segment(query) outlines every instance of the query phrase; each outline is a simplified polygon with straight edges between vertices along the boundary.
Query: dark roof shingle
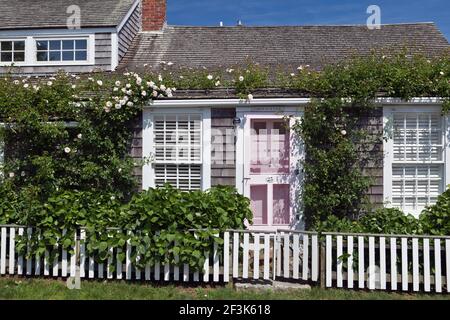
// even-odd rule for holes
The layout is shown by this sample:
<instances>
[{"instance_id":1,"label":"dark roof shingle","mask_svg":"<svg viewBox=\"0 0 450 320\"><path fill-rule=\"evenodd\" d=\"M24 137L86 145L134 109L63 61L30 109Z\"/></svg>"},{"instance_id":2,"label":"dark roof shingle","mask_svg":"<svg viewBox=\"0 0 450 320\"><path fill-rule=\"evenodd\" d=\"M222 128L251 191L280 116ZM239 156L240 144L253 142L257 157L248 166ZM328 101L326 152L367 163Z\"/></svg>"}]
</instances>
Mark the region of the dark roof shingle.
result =
<instances>
[{"instance_id":1,"label":"dark roof shingle","mask_svg":"<svg viewBox=\"0 0 450 320\"><path fill-rule=\"evenodd\" d=\"M67 12L67 8L72 5L76 5L80 7L81 11L81 27L106 27L117 26L125 16L131 7L135 0L0 0L0 30L13 29L44 28L67 28L67 19L72 15Z\"/></svg>"},{"instance_id":2,"label":"dark roof shingle","mask_svg":"<svg viewBox=\"0 0 450 320\"><path fill-rule=\"evenodd\" d=\"M200 27L168 26L160 33L142 33L136 37L132 46L128 53L121 63L120 69L136 70L142 68L145 64L154 68L160 68L162 61L174 63L174 66L195 68L204 67L214 69L241 64L246 61L251 60L266 66L296 66L307 64L318 67L341 60L355 54L362 55L370 53L373 49L377 50L384 48L390 52L406 47L410 53L417 53L421 52L428 56L434 56L449 48L449 43L433 23L417 23L413 24L402 24L382 25L380 30L370 30L365 26L291 26L269 27Z\"/></svg>"}]
</instances>

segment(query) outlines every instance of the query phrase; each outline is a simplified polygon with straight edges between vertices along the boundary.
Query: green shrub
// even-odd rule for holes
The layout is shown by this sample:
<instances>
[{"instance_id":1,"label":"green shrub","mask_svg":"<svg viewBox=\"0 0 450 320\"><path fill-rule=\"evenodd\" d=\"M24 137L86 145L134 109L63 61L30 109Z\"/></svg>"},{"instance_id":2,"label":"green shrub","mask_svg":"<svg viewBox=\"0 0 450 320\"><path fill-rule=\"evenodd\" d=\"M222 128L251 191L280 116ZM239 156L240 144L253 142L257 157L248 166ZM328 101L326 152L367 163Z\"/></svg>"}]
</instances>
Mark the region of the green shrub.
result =
<instances>
[{"instance_id":1,"label":"green shrub","mask_svg":"<svg viewBox=\"0 0 450 320\"><path fill-rule=\"evenodd\" d=\"M450 235L450 188L440 196L436 204L425 209L420 216L420 221L423 228L424 233L432 235Z\"/></svg>"},{"instance_id":2,"label":"green shrub","mask_svg":"<svg viewBox=\"0 0 450 320\"><path fill-rule=\"evenodd\" d=\"M335 216L331 216L326 220L317 224L317 230L324 232L360 233L389 234L423 234L423 229L420 221L411 215L405 215L401 210L392 208L382 208L366 215L357 220L351 220L347 218L341 219Z\"/></svg>"},{"instance_id":3,"label":"green shrub","mask_svg":"<svg viewBox=\"0 0 450 320\"><path fill-rule=\"evenodd\" d=\"M104 261L110 258L109 248L122 248L129 239L133 247L132 258L138 266L144 267L148 263L152 264L156 261L175 263L176 255L180 264L188 264L193 268L199 268L203 265L205 249L209 248L212 241L221 244L223 240L215 236L227 229L245 229L244 221L252 218L249 200L230 187L216 187L206 191L183 192L169 186L153 189L134 195L130 202L125 202L118 194L81 191L66 191L55 194L45 199L41 199L35 194L23 190L16 192L4 185L0 189L0 195L3 200L0 204L0 223L12 223L35 227L37 231L33 233L30 242L24 237L18 237L18 250L24 254L28 244L30 248L29 255L42 255L45 251L49 251L51 261L57 254L54 249L56 245L68 250L74 245L74 232L81 227L86 230L87 244L87 253L96 257L96 261ZM120 254L119 259L124 260L124 255ZM120 229L129 233L118 232ZM194 233L193 229L200 230Z\"/></svg>"}]
</instances>

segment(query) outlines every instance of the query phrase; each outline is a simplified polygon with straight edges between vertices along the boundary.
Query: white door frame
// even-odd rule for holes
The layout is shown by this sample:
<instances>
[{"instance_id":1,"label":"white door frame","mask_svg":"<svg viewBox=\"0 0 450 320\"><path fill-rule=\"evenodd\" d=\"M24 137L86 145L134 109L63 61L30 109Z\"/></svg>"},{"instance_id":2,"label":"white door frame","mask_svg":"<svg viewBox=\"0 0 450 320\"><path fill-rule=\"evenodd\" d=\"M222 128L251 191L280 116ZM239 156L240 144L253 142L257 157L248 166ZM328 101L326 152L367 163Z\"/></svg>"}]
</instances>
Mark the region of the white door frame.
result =
<instances>
[{"instance_id":1,"label":"white door frame","mask_svg":"<svg viewBox=\"0 0 450 320\"><path fill-rule=\"evenodd\" d=\"M245 136L250 134L251 119L281 119L287 116L291 117L290 122L291 128L296 120L301 119L303 112L302 108L298 107L237 107L236 112L237 117L241 120L236 129L236 188L241 194L249 196L249 187L246 187L246 174L249 156L249 149L245 147L247 137ZM292 148L291 144L290 164L291 168L296 168L301 174L300 160L304 159L304 149L299 142L298 138L292 130L290 132L290 140L297 144L298 148ZM272 221L269 221L269 226L248 226L250 229L255 228L259 230L275 230L279 228L284 228L288 227L294 229L298 229L302 227L295 218L299 213L298 208L291 208L291 214L294 215L294 224L287 226L271 225ZM295 199L297 199L301 190L301 175L300 173L295 181L298 185L293 188L290 195L293 202L298 203ZM293 171L291 175L296 174Z\"/></svg>"}]
</instances>

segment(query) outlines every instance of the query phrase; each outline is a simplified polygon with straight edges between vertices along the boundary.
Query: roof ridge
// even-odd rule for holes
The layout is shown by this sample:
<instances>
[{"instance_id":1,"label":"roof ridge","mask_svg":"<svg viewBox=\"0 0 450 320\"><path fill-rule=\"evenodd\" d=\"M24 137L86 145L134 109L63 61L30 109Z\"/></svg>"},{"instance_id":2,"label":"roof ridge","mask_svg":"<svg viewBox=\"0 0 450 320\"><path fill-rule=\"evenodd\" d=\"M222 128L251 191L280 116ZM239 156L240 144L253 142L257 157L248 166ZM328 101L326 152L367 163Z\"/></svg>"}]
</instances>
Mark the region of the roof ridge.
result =
<instances>
[{"instance_id":1,"label":"roof ridge","mask_svg":"<svg viewBox=\"0 0 450 320\"><path fill-rule=\"evenodd\" d=\"M245 25L237 26L239 25L219 26L210 26L204 25L206 26L196 25L170 25L170 24L165 27L170 28L215 28L219 29L228 28L287 28L292 27L290 28L309 27L366 27L366 24L321 24L299 25ZM428 22L417 22L395 23L391 23L381 24L381 26L391 26L414 25L436 25L436 23L432 21Z\"/></svg>"}]
</instances>

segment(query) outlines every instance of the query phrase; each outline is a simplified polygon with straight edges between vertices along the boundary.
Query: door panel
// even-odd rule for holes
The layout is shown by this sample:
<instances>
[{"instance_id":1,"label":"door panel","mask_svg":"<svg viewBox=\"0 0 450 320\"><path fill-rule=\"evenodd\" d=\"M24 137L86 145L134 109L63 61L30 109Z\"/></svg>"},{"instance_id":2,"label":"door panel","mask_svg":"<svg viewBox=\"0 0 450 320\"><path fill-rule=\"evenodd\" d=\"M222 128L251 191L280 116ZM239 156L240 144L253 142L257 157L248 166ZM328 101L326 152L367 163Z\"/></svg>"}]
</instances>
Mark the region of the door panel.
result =
<instances>
[{"instance_id":1,"label":"door panel","mask_svg":"<svg viewBox=\"0 0 450 320\"><path fill-rule=\"evenodd\" d=\"M290 186L287 184L273 184L273 225L286 225L290 223Z\"/></svg>"},{"instance_id":2,"label":"door panel","mask_svg":"<svg viewBox=\"0 0 450 320\"><path fill-rule=\"evenodd\" d=\"M251 185L250 190L251 207L253 214L253 225L267 225L267 185Z\"/></svg>"}]
</instances>

